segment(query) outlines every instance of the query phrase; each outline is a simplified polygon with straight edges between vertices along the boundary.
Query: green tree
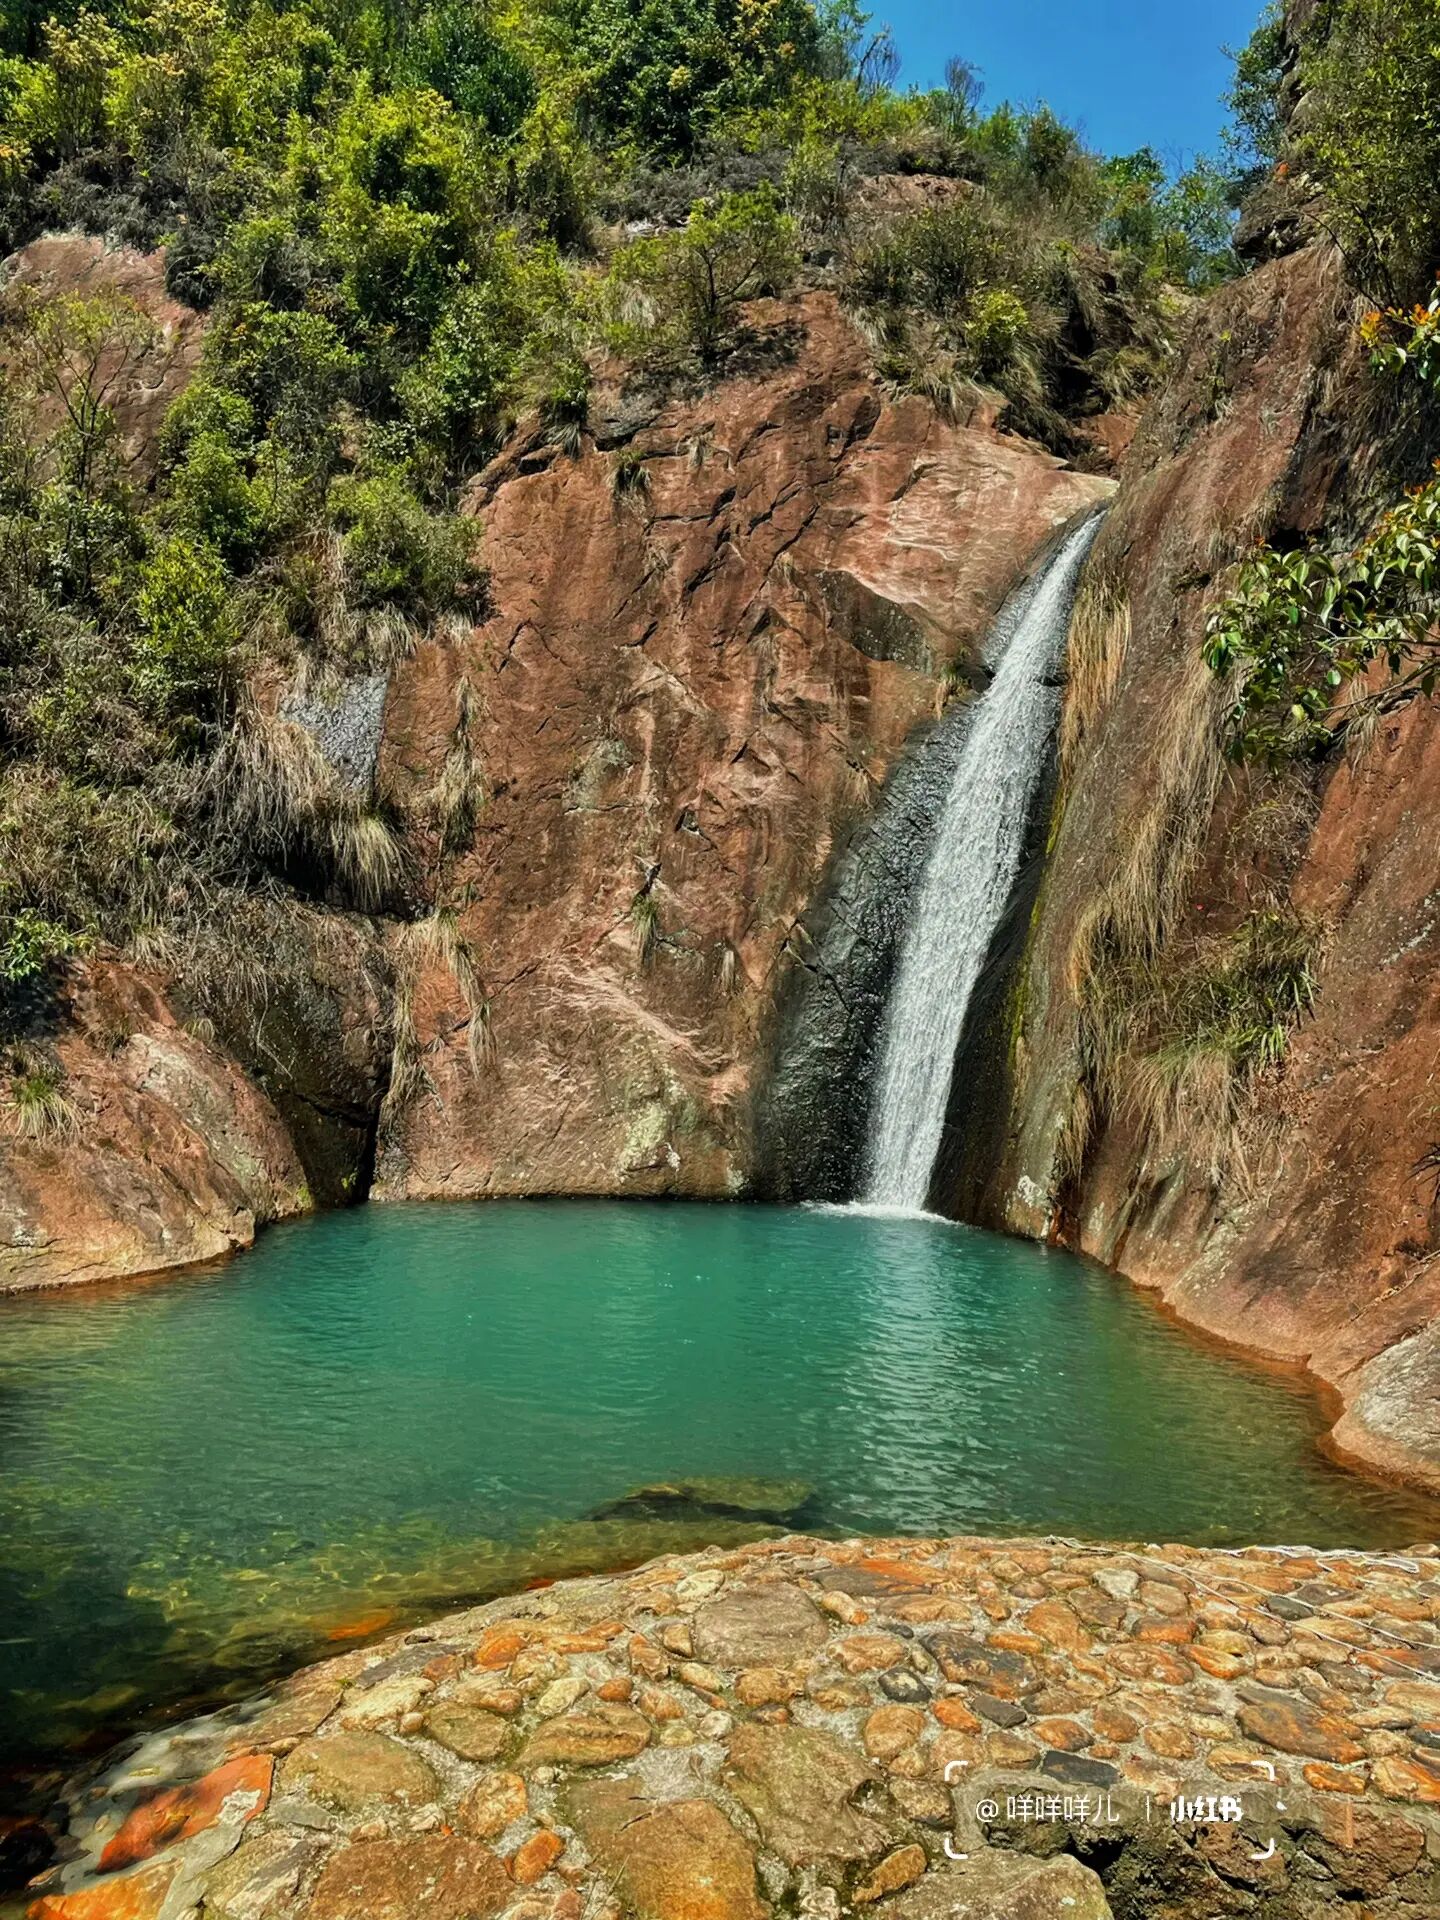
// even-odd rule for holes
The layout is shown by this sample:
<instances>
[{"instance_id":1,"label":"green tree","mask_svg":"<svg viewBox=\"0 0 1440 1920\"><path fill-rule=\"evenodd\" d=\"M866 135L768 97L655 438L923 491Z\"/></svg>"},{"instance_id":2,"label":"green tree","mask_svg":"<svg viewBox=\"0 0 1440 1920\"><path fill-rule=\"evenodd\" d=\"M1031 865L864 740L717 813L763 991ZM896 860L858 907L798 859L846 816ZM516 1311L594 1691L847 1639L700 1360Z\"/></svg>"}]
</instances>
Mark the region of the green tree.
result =
<instances>
[{"instance_id":1,"label":"green tree","mask_svg":"<svg viewBox=\"0 0 1440 1920\"><path fill-rule=\"evenodd\" d=\"M1202 158L1172 182L1158 197L1155 257L1164 279L1200 293L1234 276L1240 266L1232 246L1235 220L1227 177L1212 161Z\"/></svg>"},{"instance_id":2,"label":"green tree","mask_svg":"<svg viewBox=\"0 0 1440 1920\"><path fill-rule=\"evenodd\" d=\"M520 53L499 34L485 9L469 0L450 0L423 13L407 35L400 70L415 85L433 90L462 112L482 122L491 133L504 138L516 133L536 102L536 78Z\"/></svg>"},{"instance_id":3,"label":"green tree","mask_svg":"<svg viewBox=\"0 0 1440 1920\"><path fill-rule=\"evenodd\" d=\"M19 69L6 117L21 142L39 155L63 159L103 139L108 128L107 96L111 78L124 52L124 39L103 12L81 7L66 18L48 17L43 28L43 56Z\"/></svg>"},{"instance_id":4,"label":"green tree","mask_svg":"<svg viewBox=\"0 0 1440 1920\"><path fill-rule=\"evenodd\" d=\"M1236 67L1226 99L1232 119L1223 139L1231 197L1237 203L1279 160L1284 134L1281 103L1283 83L1291 60L1280 0L1270 0L1254 32L1244 48L1230 53Z\"/></svg>"},{"instance_id":5,"label":"green tree","mask_svg":"<svg viewBox=\"0 0 1440 1920\"><path fill-rule=\"evenodd\" d=\"M734 327L741 304L762 294L784 289L799 267L796 222L782 211L773 190L767 187L696 204L684 229L637 240L618 251L611 268L610 287L617 337L632 347L647 344L697 353L702 360L713 360Z\"/></svg>"},{"instance_id":6,"label":"green tree","mask_svg":"<svg viewBox=\"0 0 1440 1920\"><path fill-rule=\"evenodd\" d=\"M830 48L826 29L809 0L555 0L582 79L581 112L588 126L603 137L631 140L643 150L676 156L691 153L711 128L729 114L779 101L798 76L821 72Z\"/></svg>"},{"instance_id":7,"label":"green tree","mask_svg":"<svg viewBox=\"0 0 1440 1920\"><path fill-rule=\"evenodd\" d=\"M1167 171L1152 148L1146 147L1128 155L1113 157L1105 161L1100 172L1107 201L1102 232L1107 245L1147 260L1153 256L1158 242L1161 224L1159 203L1167 187Z\"/></svg>"},{"instance_id":8,"label":"green tree","mask_svg":"<svg viewBox=\"0 0 1440 1920\"><path fill-rule=\"evenodd\" d=\"M1329 217L1361 283L1396 300L1412 298L1428 284L1440 262L1440 199L1434 187L1440 176L1440 4L1435 0L1336 0L1327 34L1301 56L1301 81L1308 100L1304 124L1297 136L1302 160L1324 188Z\"/></svg>"},{"instance_id":9,"label":"green tree","mask_svg":"<svg viewBox=\"0 0 1440 1920\"><path fill-rule=\"evenodd\" d=\"M1108 245L1137 259L1157 278L1196 292L1205 291L1239 271L1232 241L1235 220L1228 177L1212 162L1203 158L1172 180L1153 150L1146 147L1133 154L1104 161L1100 171L1106 202L1102 234Z\"/></svg>"},{"instance_id":10,"label":"green tree","mask_svg":"<svg viewBox=\"0 0 1440 1920\"><path fill-rule=\"evenodd\" d=\"M91 296L31 294L19 301L10 334L16 370L35 398L63 417L59 446L65 476L84 493L95 486L106 449L112 444L115 431L114 400L123 392L140 356L157 339L157 328L134 302L111 292Z\"/></svg>"}]
</instances>

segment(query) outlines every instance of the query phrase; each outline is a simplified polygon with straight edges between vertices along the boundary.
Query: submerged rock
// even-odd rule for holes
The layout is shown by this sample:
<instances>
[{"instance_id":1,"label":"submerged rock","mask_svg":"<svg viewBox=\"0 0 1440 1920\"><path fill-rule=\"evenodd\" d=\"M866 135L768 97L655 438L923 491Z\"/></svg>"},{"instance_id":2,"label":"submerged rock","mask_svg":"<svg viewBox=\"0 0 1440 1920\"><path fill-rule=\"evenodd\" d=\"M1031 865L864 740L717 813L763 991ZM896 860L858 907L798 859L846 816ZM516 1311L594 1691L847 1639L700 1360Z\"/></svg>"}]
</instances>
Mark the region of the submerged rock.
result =
<instances>
[{"instance_id":1,"label":"submerged rock","mask_svg":"<svg viewBox=\"0 0 1440 1920\"><path fill-rule=\"evenodd\" d=\"M597 1521L617 1519L687 1519L714 1515L742 1517L778 1525L793 1524L816 1492L813 1486L804 1481L749 1478L700 1477L645 1485L595 1509L589 1517Z\"/></svg>"}]
</instances>

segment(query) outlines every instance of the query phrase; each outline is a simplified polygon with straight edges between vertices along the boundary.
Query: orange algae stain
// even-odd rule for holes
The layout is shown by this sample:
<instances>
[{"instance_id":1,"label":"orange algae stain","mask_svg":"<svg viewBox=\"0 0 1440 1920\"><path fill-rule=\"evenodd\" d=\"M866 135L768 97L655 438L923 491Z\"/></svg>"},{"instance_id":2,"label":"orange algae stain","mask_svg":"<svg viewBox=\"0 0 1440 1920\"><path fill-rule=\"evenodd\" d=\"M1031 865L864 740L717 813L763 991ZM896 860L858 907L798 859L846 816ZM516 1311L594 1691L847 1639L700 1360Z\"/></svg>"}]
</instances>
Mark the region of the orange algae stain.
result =
<instances>
[{"instance_id":1,"label":"orange algae stain","mask_svg":"<svg viewBox=\"0 0 1440 1920\"><path fill-rule=\"evenodd\" d=\"M338 1642L365 1638L382 1631L394 1623L399 1616L394 1608L374 1610L344 1621L327 1630L325 1637L328 1642Z\"/></svg>"},{"instance_id":2,"label":"orange algae stain","mask_svg":"<svg viewBox=\"0 0 1440 1920\"><path fill-rule=\"evenodd\" d=\"M133 1875L67 1893L42 1896L27 1908L27 1920L157 1920L177 1869L172 1863L157 1863Z\"/></svg>"},{"instance_id":3,"label":"orange algae stain","mask_svg":"<svg viewBox=\"0 0 1440 1920\"><path fill-rule=\"evenodd\" d=\"M136 1806L104 1848L99 1863L101 1872L114 1872L147 1859L165 1846L211 1827L226 1810L248 1822L268 1804L275 1761L268 1755L248 1754L233 1759L193 1783L164 1791Z\"/></svg>"},{"instance_id":4,"label":"orange algae stain","mask_svg":"<svg viewBox=\"0 0 1440 1920\"><path fill-rule=\"evenodd\" d=\"M496 1671L506 1668L526 1645L529 1635L508 1627L492 1627L485 1632L475 1650L473 1660L475 1665L485 1670Z\"/></svg>"},{"instance_id":5,"label":"orange algae stain","mask_svg":"<svg viewBox=\"0 0 1440 1920\"><path fill-rule=\"evenodd\" d=\"M933 1571L921 1568L910 1562L882 1556L866 1556L858 1560L857 1566L864 1571L882 1577L899 1585L924 1587L934 1576Z\"/></svg>"}]
</instances>

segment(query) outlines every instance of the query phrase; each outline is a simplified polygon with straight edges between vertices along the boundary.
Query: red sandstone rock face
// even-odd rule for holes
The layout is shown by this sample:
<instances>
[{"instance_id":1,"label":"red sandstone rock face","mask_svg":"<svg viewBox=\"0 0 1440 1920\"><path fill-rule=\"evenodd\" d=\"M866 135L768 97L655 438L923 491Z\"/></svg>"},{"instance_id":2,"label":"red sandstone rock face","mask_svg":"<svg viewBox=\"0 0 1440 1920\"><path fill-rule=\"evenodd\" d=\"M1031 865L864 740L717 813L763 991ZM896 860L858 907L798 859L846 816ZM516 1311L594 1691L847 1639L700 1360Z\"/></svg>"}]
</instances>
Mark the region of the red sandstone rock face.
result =
<instances>
[{"instance_id":1,"label":"red sandstone rock face","mask_svg":"<svg viewBox=\"0 0 1440 1920\"><path fill-rule=\"evenodd\" d=\"M257 1224L298 1212L308 1204L303 1174L280 1116L233 1061L180 1025L156 981L119 964L97 963L70 976L56 1045L74 1115L73 1136L33 1142L16 1136L13 1109L0 1116L0 1291L144 1273L210 1258L251 1243Z\"/></svg>"},{"instance_id":2,"label":"red sandstone rock face","mask_svg":"<svg viewBox=\"0 0 1440 1920\"><path fill-rule=\"evenodd\" d=\"M1244 1133L1253 1164L1214 1183L1199 1150L1158 1150L1121 1111L1095 1143L1077 1192L1062 1193L1056 1151L1075 1082L1075 1005L1067 974L1077 926L1141 841L1178 734L1210 724L1219 695L1197 664L1206 614L1224 575L1213 573L1271 521L1301 533L1321 527L1347 499L1372 414L1375 388L1354 346L1351 308L1333 256L1319 247L1267 267L1201 311L1175 380L1144 424L1094 564L1114 571L1128 592L1133 630L1120 681L1070 780L1025 982L1024 1079L997 1213L1016 1229L1063 1234L1162 1295L1188 1320L1267 1354L1305 1363L1351 1403L1334 1440L1351 1454L1440 1484L1440 1208L1421 1164L1440 1136L1440 930L1434 857L1440 825L1440 702L1418 702L1388 722L1356 768L1338 756L1312 779L1228 778L1186 894L1177 954L1204 927L1229 928L1275 891L1319 927L1321 955L1315 1014L1294 1033L1282 1072L1260 1087Z\"/></svg>"},{"instance_id":3,"label":"red sandstone rock face","mask_svg":"<svg viewBox=\"0 0 1440 1920\"><path fill-rule=\"evenodd\" d=\"M412 846L474 950L489 1001L496 1060L471 1071L466 1008L446 966L427 966L416 987L417 1028L428 1085L381 1135L377 1193L388 1198L486 1193L727 1193L743 1189L751 1169L748 1097L776 970L797 915L814 894L835 841L869 804L909 731L934 708L934 670L973 648L1005 594L1055 527L1110 490L982 419L951 426L919 399L885 400L832 300L814 295L786 319L801 329L793 360L662 409L631 443L643 462L644 485L616 494L611 455L518 451L484 474L475 490L495 612L473 635L427 643L397 672L386 714L381 787L412 821ZM463 689L474 714L471 739L489 794L469 846L443 860L423 816L456 730Z\"/></svg>"},{"instance_id":4,"label":"red sandstone rock face","mask_svg":"<svg viewBox=\"0 0 1440 1920\"><path fill-rule=\"evenodd\" d=\"M167 409L188 382L198 364L204 333L204 316L165 293L163 256L125 247L111 247L96 237L68 234L37 239L5 263L6 285L52 294L89 296L116 294L131 302L154 324L154 342L122 369L102 362L100 378L115 380L106 400L115 413L123 456L134 478L145 480L153 469L158 434ZM52 424L59 425L58 401Z\"/></svg>"},{"instance_id":5,"label":"red sandstone rock face","mask_svg":"<svg viewBox=\"0 0 1440 1920\"><path fill-rule=\"evenodd\" d=\"M444 960L425 961L413 981L423 1079L420 1096L388 1116L379 1151L379 1197L507 1192L734 1192L752 1165L747 1100L780 956L840 834L869 806L896 752L934 703L936 667L973 647L999 603L1053 529L1109 490L978 416L951 426L920 400L886 401L832 300L757 315L789 331L793 355L691 401L656 408L636 439L649 488L617 498L608 452L571 459L520 444L476 485L495 614L473 635L427 641L397 675L388 699L381 771L433 898L458 910L488 995L496 1059L471 1072L467 1006ZM17 1287L152 1271L248 1245L256 1224L308 1205L306 1183L280 1114L233 1060L180 1027L158 982L100 963L74 971L59 1050L81 1126L75 1142L31 1143L0 1132L0 1286ZM12 279L61 291L119 290L155 319L162 339L113 395L131 469L146 476L163 412L198 362L203 320L164 295L162 259L71 236L35 242L8 264ZM472 741L489 798L468 846L441 858L429 800L451 748L464 686L473 712ZM643 952L637 893L655 901L653 940ZM417 973L400 930L391 933L401 977ZM365 1005L361 1024L384 1027L386 1010Z\"/></svg>"}]
</instances>

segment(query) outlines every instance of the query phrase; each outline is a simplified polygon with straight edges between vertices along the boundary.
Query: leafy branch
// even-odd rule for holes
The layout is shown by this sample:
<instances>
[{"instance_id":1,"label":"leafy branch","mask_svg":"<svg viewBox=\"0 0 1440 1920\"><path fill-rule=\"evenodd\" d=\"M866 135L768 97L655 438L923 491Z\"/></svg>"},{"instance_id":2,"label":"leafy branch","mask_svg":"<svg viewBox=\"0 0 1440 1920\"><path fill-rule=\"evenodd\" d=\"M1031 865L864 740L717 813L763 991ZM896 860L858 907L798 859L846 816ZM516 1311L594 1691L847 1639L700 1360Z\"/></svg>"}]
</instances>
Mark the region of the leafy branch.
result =
<instances>
[{"instance_id":1,"label":"leafy branch","mask_svg":"<svg viewBox=\"0 0 1440 1920\"><path fill-rule=\"evenodd\" d=\"M1440 483L1439 479L1411 489L1356 549L1336 555L1313 546L1286 554L1264 546L1243 565L1234 591L1210 614L1203 656L1213 672L1238 681L1230 718L1233 749L1239 757L1279 761L1325 748L1365 711L1390 710L1412 697L1432 694L1440 677L1440 634L1436 627L1436 594L1440 587ZM1386 684L1336 707L1341 690L1383 660L1390 677Z\"/></svg>"}]
</instances>

